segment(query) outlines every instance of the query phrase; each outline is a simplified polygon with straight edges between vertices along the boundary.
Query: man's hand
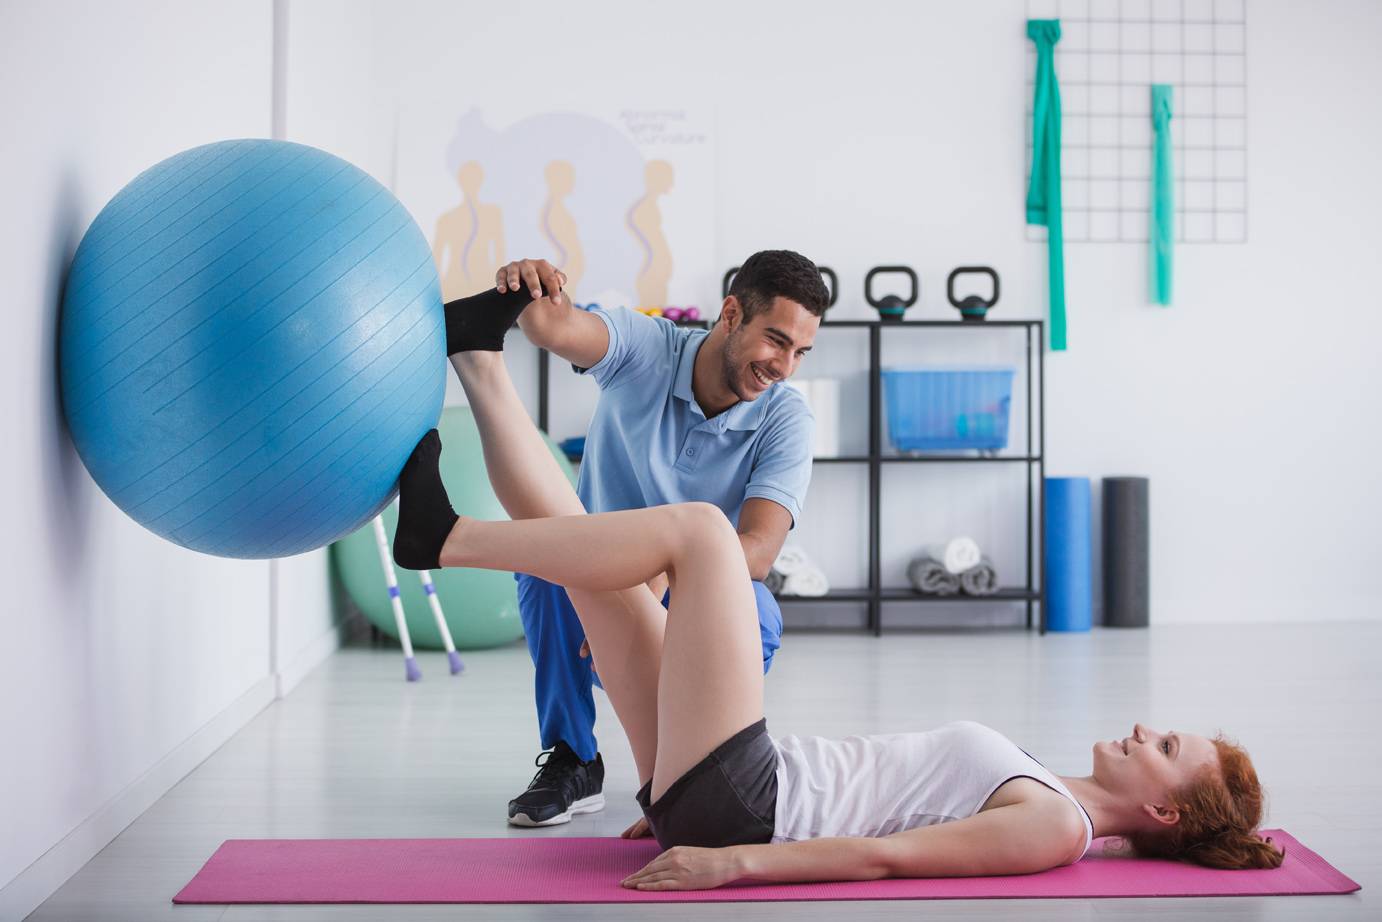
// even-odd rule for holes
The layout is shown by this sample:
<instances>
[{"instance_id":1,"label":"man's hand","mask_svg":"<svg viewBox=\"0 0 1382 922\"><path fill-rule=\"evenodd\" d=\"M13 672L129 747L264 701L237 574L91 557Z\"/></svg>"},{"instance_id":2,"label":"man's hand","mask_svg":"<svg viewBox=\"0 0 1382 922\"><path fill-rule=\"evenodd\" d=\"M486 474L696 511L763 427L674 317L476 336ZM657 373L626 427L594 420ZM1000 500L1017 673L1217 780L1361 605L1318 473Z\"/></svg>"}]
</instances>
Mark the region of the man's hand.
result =
<instances>
[{"instance_id":1,"label":"man's hand","mask_svg":"<svg viewBox=\"0 0 1382 922\"><path fill-rule=\"evenodd\" d=\"M498 292L517 291L525 285L534 300L518 315L518 326L531 343L560 357L580 369L591 369L606 356L610 342L608 329L600 318L586 311L574 309L569 293L564 291L569 279L561 270L542 259L524 259L511 262L498 270L495 277L495 287Z\"/></svg>"},{"instance_id":2,"label":"man's hand","mask_svg":"<svg viewBox=\"0 0 1382 922\"><path fill-rule=\"evenodd\" d=\"M659 574L646 584L657 601L661 603L669 585L668 575L664 572ZM584 639L578 653L581 658L589 658L591 654L588 639Z\"/></svg>"},{"instance_id":3,"label":"man's hand","mask_svg":"<svg viewBox=\"0 0 1382 922\"><path fill-rule=\"evenodd\" d=\"M522 285L526 285L535 301L550 300L554 305L562 302L561 290L568 280L565 274L545 260L524 259L511 262L497 271L495 281L497 292L518 291ZM543 290L549 293L544 299Z\"/></svg>"},{"instance_id":4,"label":"man's hand","mask_svg":"<svg viewBox=\"0 0 1382 922\"><path fill-rule=\"evenodd\" d=\"M646 817L640 817L637 821L621 833L621 838L630 839L642 838L651 836L651 832L649 824Z\"/></svg>"},{"instance_id":5,"label":"man's hand","mask_svg":"<svg viewBox=\"0 0 1382 922\"><path fill-rule=\"evenodd\" d=\"M668 575L664 572L659 574L646 584L658 602L661 603L669 584ZM578 652L581 659L591 658L591 653L588 638L584 638ZM592 660L592 668L598 675L598 670ZM646 825L643 831L646 835Z\"/></svg>"},{"instance_id":6,"label":"man's hand","mask_svg":"<svg viewBox=\"0 0 1382 922\"><path fill-rule=\"evenodd\" d=\"M623 880L620 885L629 889L654 891L659 890L685 890L712 889L733 881L742 876L733 848L700 848L679 846L666 851L639 871Z\"/></svg>"}]
</instances>

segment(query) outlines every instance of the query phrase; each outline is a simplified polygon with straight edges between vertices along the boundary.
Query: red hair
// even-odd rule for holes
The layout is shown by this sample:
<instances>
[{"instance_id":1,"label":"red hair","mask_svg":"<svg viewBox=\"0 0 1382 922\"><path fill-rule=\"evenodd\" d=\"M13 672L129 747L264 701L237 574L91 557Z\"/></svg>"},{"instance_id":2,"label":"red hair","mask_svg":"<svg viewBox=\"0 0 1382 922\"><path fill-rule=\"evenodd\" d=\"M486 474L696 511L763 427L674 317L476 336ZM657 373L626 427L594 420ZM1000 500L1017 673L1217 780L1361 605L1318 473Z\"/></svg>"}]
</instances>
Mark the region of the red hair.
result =
<instances>
[{"instance_id":1,"label":"red hair","mask_svg":"<svg viewBox=\"0 0 1382 922\"><path fill-rule=\"evenodd\" d=\"M1127 837L1134 850L1143 856L1168 858L1223 869L1274 868L1281 864L1284 854L1256 832L1263 815L1264 795L1249 756L1243 748L1220 735L1211 740L1218 754L1219 770L1209 767L1171 797L1180 814L1179 822L1164 831L1134 834Z\"/></svg>"}]
</instances>

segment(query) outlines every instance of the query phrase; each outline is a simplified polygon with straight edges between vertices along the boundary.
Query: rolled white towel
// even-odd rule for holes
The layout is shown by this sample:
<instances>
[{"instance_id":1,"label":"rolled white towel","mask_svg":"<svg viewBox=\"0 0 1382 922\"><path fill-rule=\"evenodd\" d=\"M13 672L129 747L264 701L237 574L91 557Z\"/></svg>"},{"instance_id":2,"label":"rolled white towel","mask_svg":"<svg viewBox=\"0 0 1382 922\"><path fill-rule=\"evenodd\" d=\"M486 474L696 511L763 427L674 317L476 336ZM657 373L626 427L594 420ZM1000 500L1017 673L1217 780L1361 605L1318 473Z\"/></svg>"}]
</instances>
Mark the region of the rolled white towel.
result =
<instances>
[{"instance_id":1,"label":"rolled white towel","mask_svg":"<svg viewBox=\"0 0 1382 922\"><path fill-rule=\"evenodd\" d=\"M818 597L823 596L829 592L829 583L823 572L810 564L785 577L782 591L784 595L807 597Z\"/></svg>"},{"instance_id":2,"label":"rolled white towel","mask_svg":"<svg viewBox=\"0 0 1382 922\"><path fill-rule=\"evenodd\" d=\"M789 577L798 571L812 566L804 550L799 547L791 545L785 545L779 553L772 567L785 577Z\"/></svg>"},{"instance_id":3,"label":"rolled white towel","mask_svg":"<svg viewBox=\"0 0 1382 922\"><path fill-rule=\"evenodd\" d=\"M924 553L935 560L941 562L950 573L958 575L980 563L983 556L977 542L967 537L956 537L946 542L927 545Z\"/></svg>"}]
</instances>

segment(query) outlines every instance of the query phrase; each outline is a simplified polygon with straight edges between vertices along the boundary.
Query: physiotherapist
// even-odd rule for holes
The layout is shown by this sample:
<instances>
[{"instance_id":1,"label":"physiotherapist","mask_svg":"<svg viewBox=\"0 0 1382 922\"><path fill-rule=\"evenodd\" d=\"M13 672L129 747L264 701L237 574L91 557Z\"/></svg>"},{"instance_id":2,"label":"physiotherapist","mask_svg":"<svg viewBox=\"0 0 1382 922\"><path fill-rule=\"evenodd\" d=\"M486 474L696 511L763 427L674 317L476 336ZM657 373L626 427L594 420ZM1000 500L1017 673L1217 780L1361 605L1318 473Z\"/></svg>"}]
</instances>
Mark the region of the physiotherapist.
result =
<instances>
[{"instance_id":1,"label":"physiotherapist","mask_svg":"<svg viewBox=\"0 0 1382 922\"><path fill-rule=\"evenodd\" d=\"M596 380L601 392L586 439L577 492L591 514L698 500L719 506L738 530L757 600L766 673L781 642L781 609L763 583L801 509L810 479L814 420L802 396L784 384L811 348L830 295L815 264L795 251L771 250L754 253L739 269L710 331L684 327L626 309L577 310L560 290L566 277L544 260L520 260L501 268L495 277L498 291L527 288L535 299L519 317L519 327L533 344L556 354ZM548 827L603 808L604 768L594 733L593 671L580 622L564 588L529 575L517 573L519 609L536 672L535 691L542 750L535 763L540 767L526 790L508 804L510 824ZM666 603L666 575L649 587ZM624 834L645 833L642 819Z\"/></svg>"}]
</instances>

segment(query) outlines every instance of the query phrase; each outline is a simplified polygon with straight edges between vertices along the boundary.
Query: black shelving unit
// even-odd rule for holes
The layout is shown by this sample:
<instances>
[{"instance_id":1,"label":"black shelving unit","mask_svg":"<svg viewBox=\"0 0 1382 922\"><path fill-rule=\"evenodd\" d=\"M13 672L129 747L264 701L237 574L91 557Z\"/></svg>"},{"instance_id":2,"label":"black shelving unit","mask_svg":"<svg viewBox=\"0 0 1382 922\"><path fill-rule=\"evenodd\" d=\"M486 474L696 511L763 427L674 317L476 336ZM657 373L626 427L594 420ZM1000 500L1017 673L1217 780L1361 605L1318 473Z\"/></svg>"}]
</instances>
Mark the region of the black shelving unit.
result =
<instances>
[{"instance_id":1,"label":"black shelving unit","mask_svg":"<svg viewBox=\"0 0 1382 922\"><path fill-rule=\"evenodd\" d=\"M1044 554L1036 564L1036 528L1044 534L1045 508L1044 467L1044 322L1037 320L931 321L824 320L820 329L864 328L869 338L869 443L868 454L814 458L814 464L865 464L868 469L868 585L860 588L834 589L819 597L778 596L779 602L788 605L856 602L867 602L866 629L879 637L882 632L882 605L886 602L1002 603L1025 602L1027 630L1036 626L1042 635L1046 630ZM881 573L881 485L883 464L1013 464L1026 465L1026 513L1025 580L1022 586L1001 588L996 594L978 597L960 594L947 596L919 593L907 588L882 587ZM982 456L946 454L884 455L882 448L883 438L881 368L881 340L885 329L960 329L977 331L995 328L1021 328L1025 330L1026 436L1025 454ZM538 351L538 425L544 432L548 430L549 412L550 356L545 350ZM1038 385L1033 396L1034 376Z\"/></svg>"},{"instance_id":2,"label":"black shelving unit","mask_svg":"<svg viewBox=\"0 0 1382 922\"><path fill-rule=\"evenodd\" d=\"M824 320L821 330L847 328L866 329L869 339L869 441L868 454L814 458L815 464L863 464L868 466L868 585L862 588L836 589L818 597L779 596L780 603L793 605L866 601L867 605L867 628L877 636L882 634L882 607L884 602L1004 603L1025 602L1027 629L1036 626L1043 635L1046 629L1044 560L1034 564L1036 554L1035 529L1044 529L1044 324L1041 320L932 321ZM881 483L884 464L1014 464L1026 466L1026 515L1025 578L1023 586L1003 587L995 594L979 597L960 594L945 596L915 592L909 588L883 587L881 577ZM881 368L881 343L884 330L961 329L977 331L994 328L1021 328L1026 331L1025 366L1027 427L1024 455L883 454L883 438ZM1037 383L1035 399L1033 393L1034 376Z\"/></svg>"}]
</instances>

